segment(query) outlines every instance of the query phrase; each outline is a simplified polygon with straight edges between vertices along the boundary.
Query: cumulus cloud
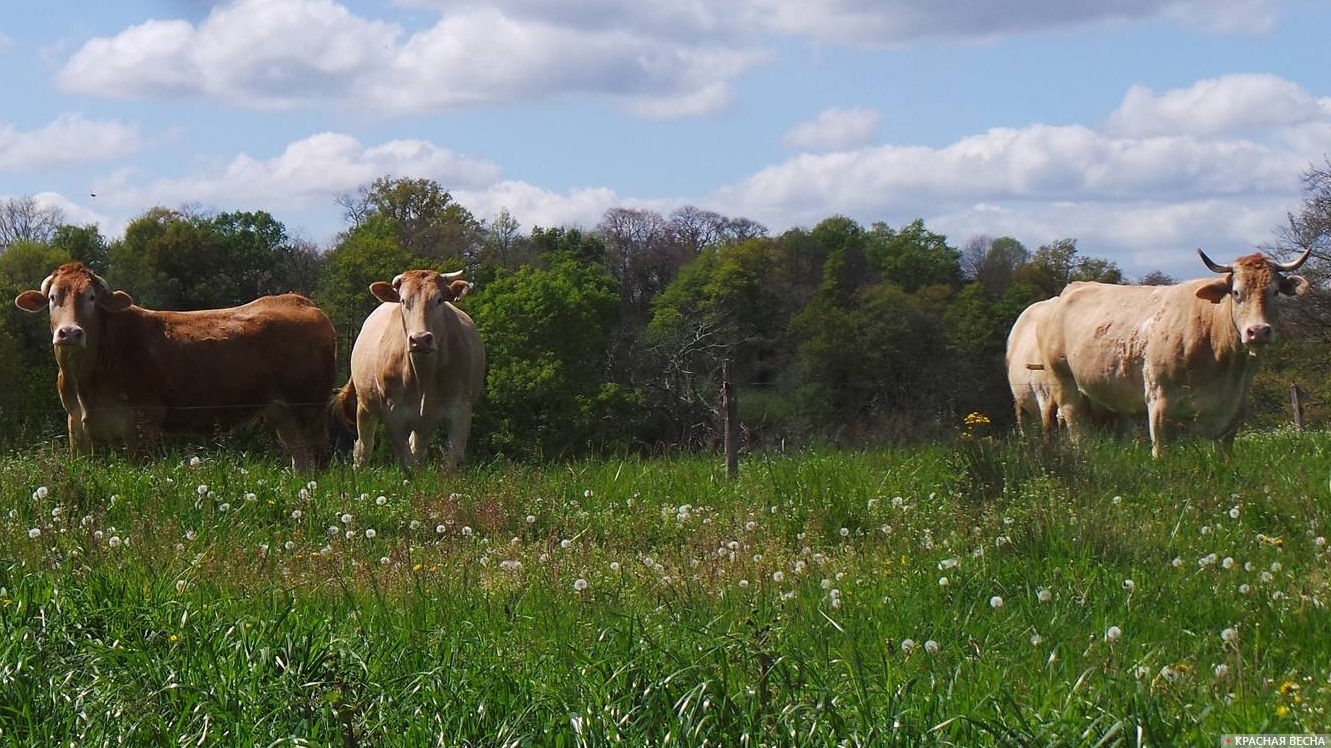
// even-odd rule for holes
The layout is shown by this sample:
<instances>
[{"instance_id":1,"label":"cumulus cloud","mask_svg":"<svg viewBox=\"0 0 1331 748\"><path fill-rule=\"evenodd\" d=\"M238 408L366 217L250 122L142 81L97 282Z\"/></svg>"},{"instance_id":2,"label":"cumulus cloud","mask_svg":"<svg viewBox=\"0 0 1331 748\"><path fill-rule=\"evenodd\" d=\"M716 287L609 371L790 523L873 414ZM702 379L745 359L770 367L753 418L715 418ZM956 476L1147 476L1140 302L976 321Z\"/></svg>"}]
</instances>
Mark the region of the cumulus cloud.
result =
<instances>
[{"instance_id":1,"label":"cumulus cloud","mask_svg":"<svg viewBox=\"0 0 1331 748\"><path fill-rule=\"evenodd\" d=\"M1331 108L1284 80L1240 76L1233 80L1207 81L1145 101L1137 88L1126 95L1118 117L1104 130L1078 125L990 129L938 148L890 145L819 154L803 153L719 189L701 203L726 213L746 215L771 226L808 225L838 212L862 221L923 219L959 242L974 234L1011 235L1036 244L1060 238L1080 238L1090 253L1161 268L1154 255L1171 244L1215 247L1221 255L1266 242L1299 196L1299 175L1331 150ZM1235 100L1275 110L1262 114L1245 113ZM1191 259L1184 252L1175 271L1187 274ZM1192 119L1171 116L1176 112L1192 112Z\"/></svg>"},{"instance_id":2,"label":"cumulus cloud","mask_svg":"<svg viewBox=\"0 0 1331 748\"><path fill-rule=\"evenodd\" d=\"M64 114L39 129L28 131L20 131L9 125L0 124L0 172L32 172L74 167L91 162L119 160L134 155L142 146L142 138L136 128L118 122L90 120L78 114Z\"/></svg>"},{"instance_id":3,"label":"cumulus cloud","mask_svg":"<svg viewBox=\"0 0 1331 748\"><path fill-rule=\"evenodd\" d=\"M776 33L828 42L880 46L896 46L927 39L960 39L987 40L1057 27L1153 20L1158 19L1221 32L1263 33L1273 25L1278 0L1126 0L1111 3L1071 2L1064 0L988 0L984 2L938 2L934 0L743 0L739 5L746 22Z\"/></svg>"},{"instance_id":4,"label":"cumulus cloud","mask_svg":"<svg viewBox=\"0 0 1331 748\"><path fill-rule=\"evenodd\" d=\"M155 180L136 187L124 174L99 189L123 206L177 205L196 202L226 210L262 208L267 210L304 209L331 206L337 194L348 193L385 175L432 179L446 186L482 186L496 182L501 174L498 164L461 156L449 150L420 140L398 140L367 146L350 136L325 132L289 144L280 155L264 160L243 154L189 176ZM237 196L244 196L245 204L237 204Z\"/></svg>"},{"instance_id":5,"label":"cumulus cloud","mask_svg":"<svg viewBox=\"0 0 1331 748\"><path fill-rule=\"evenodd\" d=\"M534 15L509 14L491 5L466 6L446 13L432 26L409 34L396 25L360 17L333 0L240 0L217 8L197 25L181 20L154 20L132 27L115 36L89 40L70 58L57 79L65 91L123 98L206 96L250 108L287 108L312 105L339 105L389 115L415 114L457 107L583 93L603 94L652 116L679 116L715 111L729 100L728 82L764 59L760 51L724 43L716 37L673 37L649 26L594 26Z\"/></svg>"},{"instance_id":6,"label":"cumulus cloud","mask_svg":"<svg viewBox=\"0 0 1331 748\"><path fill-rule=\"evenodd\" d=\"M810 152L834 151L863 146L872 141L879 118L879 113L872 109L860 107L848 108L831 108L823 110L814 120L798 124L787 132L783 140L787 146Z\"/></svg>"},{"instance_id":7,"label":"cumulus cloud","mask_svg":"<svg viewBox=\"0 0 1331 748\"><path fill-rule=\"evenodd\" d=\"M1324 115L1324 105L1297 84L1270 74L1236 74L1199 81L1191 86L1158 93L1141 85L1134 85L1109 120L1108 129L1115 134L1131 137L1186 134L1201 136L1221 136L1306 123Z\"/></svg>"}]
</instances>

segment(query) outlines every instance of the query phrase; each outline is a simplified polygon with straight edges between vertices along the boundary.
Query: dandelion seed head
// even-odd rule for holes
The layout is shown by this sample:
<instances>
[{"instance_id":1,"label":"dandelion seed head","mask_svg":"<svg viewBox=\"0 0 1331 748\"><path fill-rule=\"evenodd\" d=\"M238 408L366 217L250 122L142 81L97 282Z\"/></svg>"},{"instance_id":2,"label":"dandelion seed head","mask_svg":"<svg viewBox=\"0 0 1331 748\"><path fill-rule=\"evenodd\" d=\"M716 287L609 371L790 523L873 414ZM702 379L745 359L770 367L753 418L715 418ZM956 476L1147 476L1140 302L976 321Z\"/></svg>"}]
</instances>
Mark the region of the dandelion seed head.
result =
<instances>
[{"instance_id":1,"label":"dandelion seed head","mask_svg":"<svg viewBox=\"0 0 1331 748\"><path fill-rule=\"evenodd\" d=\"M1132 578L1128 578L1123 580L1122 585L1125 590L1132 593L1135 589L1135 582Z\"/></svg>"},{"instance_id":2,"label":"dandelion seed head","mask_svg":"<svg viewBox=\"0 0 1331 748\"><path fill-rule=\"evenodd\" d=\"M375 503L379 506L383 506L387 504L388 500L386 496L381 495L376 498Z\"/></svg>"},{"instance_id":3,"label":"dandelion seed head","mask_svg":"<svg viewBox=\"0 0 1331 748\"><path fill-rule=\"evenodd\" d=\"M1107 628L1105 635L1105 639L1110 642L1115 642L1121 639L1122 635L1122 629L1116 625L1112 625Z\"/></svg>"},{"instance_id":4,"label":"dandelion seed head","mask_svg":"<svg viewBox=\"0 0 1331 748\"><path fill-rule=\"evenodd\" d=\"M931 654L936 654L939 650L939 644L934 640L930 639L925 641L924 646L925 651Z\"/></svg>"},{"instance_id":5,"label":"dandelion seed head","mask_svg":"<svg viewBox=\"0 0 1331 748\"><path fill-rule=\"evenodd\" d=\"M365 537L368 539L374 539L377 535L377 531L373 528L367 528L364 532Z\"/></svg>"},{"instance_id":6,"label":"dandelion seed head","mask_svg":"<svg viewBox=\"0 0 1331 748\"><path fill-rule=\"evenodd\" d=\"M33 539L39 538L41 534L41 529L36 527L35 527L28 530L28 536Z\"/></svg>"},{"instance_id":7,"label":"dandelion seed head","mask_svg":"<svg viewBox=\"0 0 1331 748\"><path fill-rule=\"evenodd\" d=\"M580 593L584 591L588 588L588 581L584 578L577 578L573 584L573 588L575 591Z\"/></svg>"},{"instance_id":8,"label":"dandelion seed head","mask_svg":"<svg viewBox=\"0 0 1331 748\"><path fill-rule=\"evenodd\" d=\"M1232 627L1227 627L1220 632L1221 640L1228 644L1234 644L1238 639L1238 632L1236 628Z\"/></svg>"},{"instance_id":9,"label":"dandelion seed head","mask_svg":"<svg viewBox=\"0 0 1331 748\"><path fill-rule=\"evenodd\" d=\"M996 595L989 598L989 604L991 608L996 609L1003 607L1004 601L1002 597Z\"/></svg>"},{"instance_id":10,"label":"dandelion seed head","mask_svg":"<svg viewBox=\"0 0 1331 748\"><path fill-rule=\"evenodd\" d=\"M903 654L908 654L916 648L916 642L910 638L902 639L901 646L901 650Z\"/></svg>"},{"instance_id":11,"label":"dandelion seed head","mask_svg":"<svg viewBox=\"0 0 1331 748\"><path fill-rule=\"evenodd\" d=\"M1041 602L1048 602L1052 599L1052 594L1050 590L1046 588L1039 588L1037 591L1037 599Z\"/></svg>"}]
</instances>

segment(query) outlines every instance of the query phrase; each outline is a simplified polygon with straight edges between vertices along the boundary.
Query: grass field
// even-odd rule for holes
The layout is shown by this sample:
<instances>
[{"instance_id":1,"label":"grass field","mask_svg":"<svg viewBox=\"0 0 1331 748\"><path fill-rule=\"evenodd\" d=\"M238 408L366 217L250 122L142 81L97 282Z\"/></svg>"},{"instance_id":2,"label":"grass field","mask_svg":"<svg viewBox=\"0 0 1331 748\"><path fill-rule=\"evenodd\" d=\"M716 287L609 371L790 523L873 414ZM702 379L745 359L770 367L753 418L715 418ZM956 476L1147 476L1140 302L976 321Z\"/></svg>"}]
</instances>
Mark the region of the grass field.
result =
<instances>
[{"instance_id":1,"label":"grass field","mask_svg":"<svg viewBox=\"0 0 1331 748\"><path fill-rule=\"evenodd\" d=\"M61 453L10 453L0 463L0 745L463 746L1215 745L1226 732L1331 732L1330 552L1331 434L1283 432L1242 435L1228 455L1207 444L1184 444L1156 463L1143 445L1098 444L1077 452L1041 451L1011 440L976 437L947 445L746 456L738 480L727 480L719 458L621 459L537 467L503 463L410 477L388 466L359 472L341 464L315 476L295 476L274 462L225 453L176 454L144 465L109 456L71 462Z\"/></svg>"}]
</instances>

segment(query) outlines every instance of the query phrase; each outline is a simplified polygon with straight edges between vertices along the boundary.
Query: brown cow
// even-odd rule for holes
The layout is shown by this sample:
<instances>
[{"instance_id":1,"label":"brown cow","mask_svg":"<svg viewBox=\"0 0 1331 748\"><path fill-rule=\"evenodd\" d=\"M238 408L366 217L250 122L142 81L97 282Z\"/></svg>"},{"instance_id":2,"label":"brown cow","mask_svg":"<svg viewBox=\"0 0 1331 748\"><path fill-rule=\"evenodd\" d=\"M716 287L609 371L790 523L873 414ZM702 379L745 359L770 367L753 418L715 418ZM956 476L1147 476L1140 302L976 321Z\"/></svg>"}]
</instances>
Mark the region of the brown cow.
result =
<instances>
[{"instance_id":1,"label":"brown cow","mask_svg":"<svg viewBox=\"0 0 1331 748\"><path fill-rule=\"evenodd\" d=\"M486 351L470 317L451 303L465 296L471 287L458 272L443 274L428 270L410 270L395 277L391 283L378 281L370 285L370 292L383 303L368 316L352 349L350 382L336 395L334 407L346 417L354 411L357 437L354 449L355 465L364 466L372 455L377 424L382 420L395 457L403 468L412 469L419 465L437 428L446 423L449 442L449 464L458 465L463 459L470 430L473 407L482 393Z\"/></svg>"},{"instance_id":2,"label":"brown cow","mask_svg":"<svg viewBox=\"0 0 1331 748\"><path fill-rule=\"evenodd\" d=\"M1287 275L1305 263L1309 252L1288 263L1278 263L1257 252L1227 265L1219 265L1197 250L1206 267L1223 277L1193 280L1173 286L1125 286L1082 282L1070 283L1038 328L1040 349L1054 382L1054 398L1060 415L1076 437L1088 427L1088 408L1096 406L1124 415L1147 415L1154 456L1158 456L1173 427L1187 425L1204 436L1229 442L1240 425L1261 349L1273 340L1277 295L1295 296L1305 293L1309 283L1298 275Z\"/></svg>"},{"instance_id":3,"label":"brown cow","mask_svg":"<svg viewBox=\"0 0 1331 748\"><path fill-rule=\"evenodd\" d=\"M79 262L61 265L35 289L18 294L14 304L29 313L49 309L55 357L59 366L58 393L68 416L69 447L74 455L91 453L93 443L124 443L137 452L148 448L163 433L211 435L262 415L276 431L297 469L308 469L320 463L327 449L327 405L335 374L335 333L329 318L308 299L294 294L268 296L235 308L184 312L147 310L136 305L125 291L111 291L105 281Z\"/></svg>"}]
</instances>

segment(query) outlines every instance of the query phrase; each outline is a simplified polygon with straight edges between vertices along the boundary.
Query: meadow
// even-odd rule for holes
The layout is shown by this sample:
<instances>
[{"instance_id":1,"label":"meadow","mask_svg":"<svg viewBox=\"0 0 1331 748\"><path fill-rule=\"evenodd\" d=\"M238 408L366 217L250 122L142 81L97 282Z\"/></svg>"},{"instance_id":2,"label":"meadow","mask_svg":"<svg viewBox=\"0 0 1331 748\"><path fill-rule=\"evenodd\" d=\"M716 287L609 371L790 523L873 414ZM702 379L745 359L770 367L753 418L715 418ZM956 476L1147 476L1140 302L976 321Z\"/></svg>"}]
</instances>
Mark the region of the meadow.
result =
<instances>
[{"instance_id":1,"label":"meadow","mask_svg":"<svg viewBox=\"0 0 1331 748\"><path fill-rule=\"evenodd\" d=\"M733 481L716 455L610 459L539 466L496 462L408 476L389 466L358 471L340 463L315 475L296 475L271 459L224 451L180 451L141 464L112 455L71 461L59 447L10 452L0 460L0 742L17 746L525 746L1214 745L1229 732L1331 732L1331 641L1327 616L1331 495L1331 434L1283 431L1242 434L1230 452L1187 442L1153 462L1145 445L1101 442L1072 453L974 433L949 444L745 455Z\"/></svg>"}]
</instances>

